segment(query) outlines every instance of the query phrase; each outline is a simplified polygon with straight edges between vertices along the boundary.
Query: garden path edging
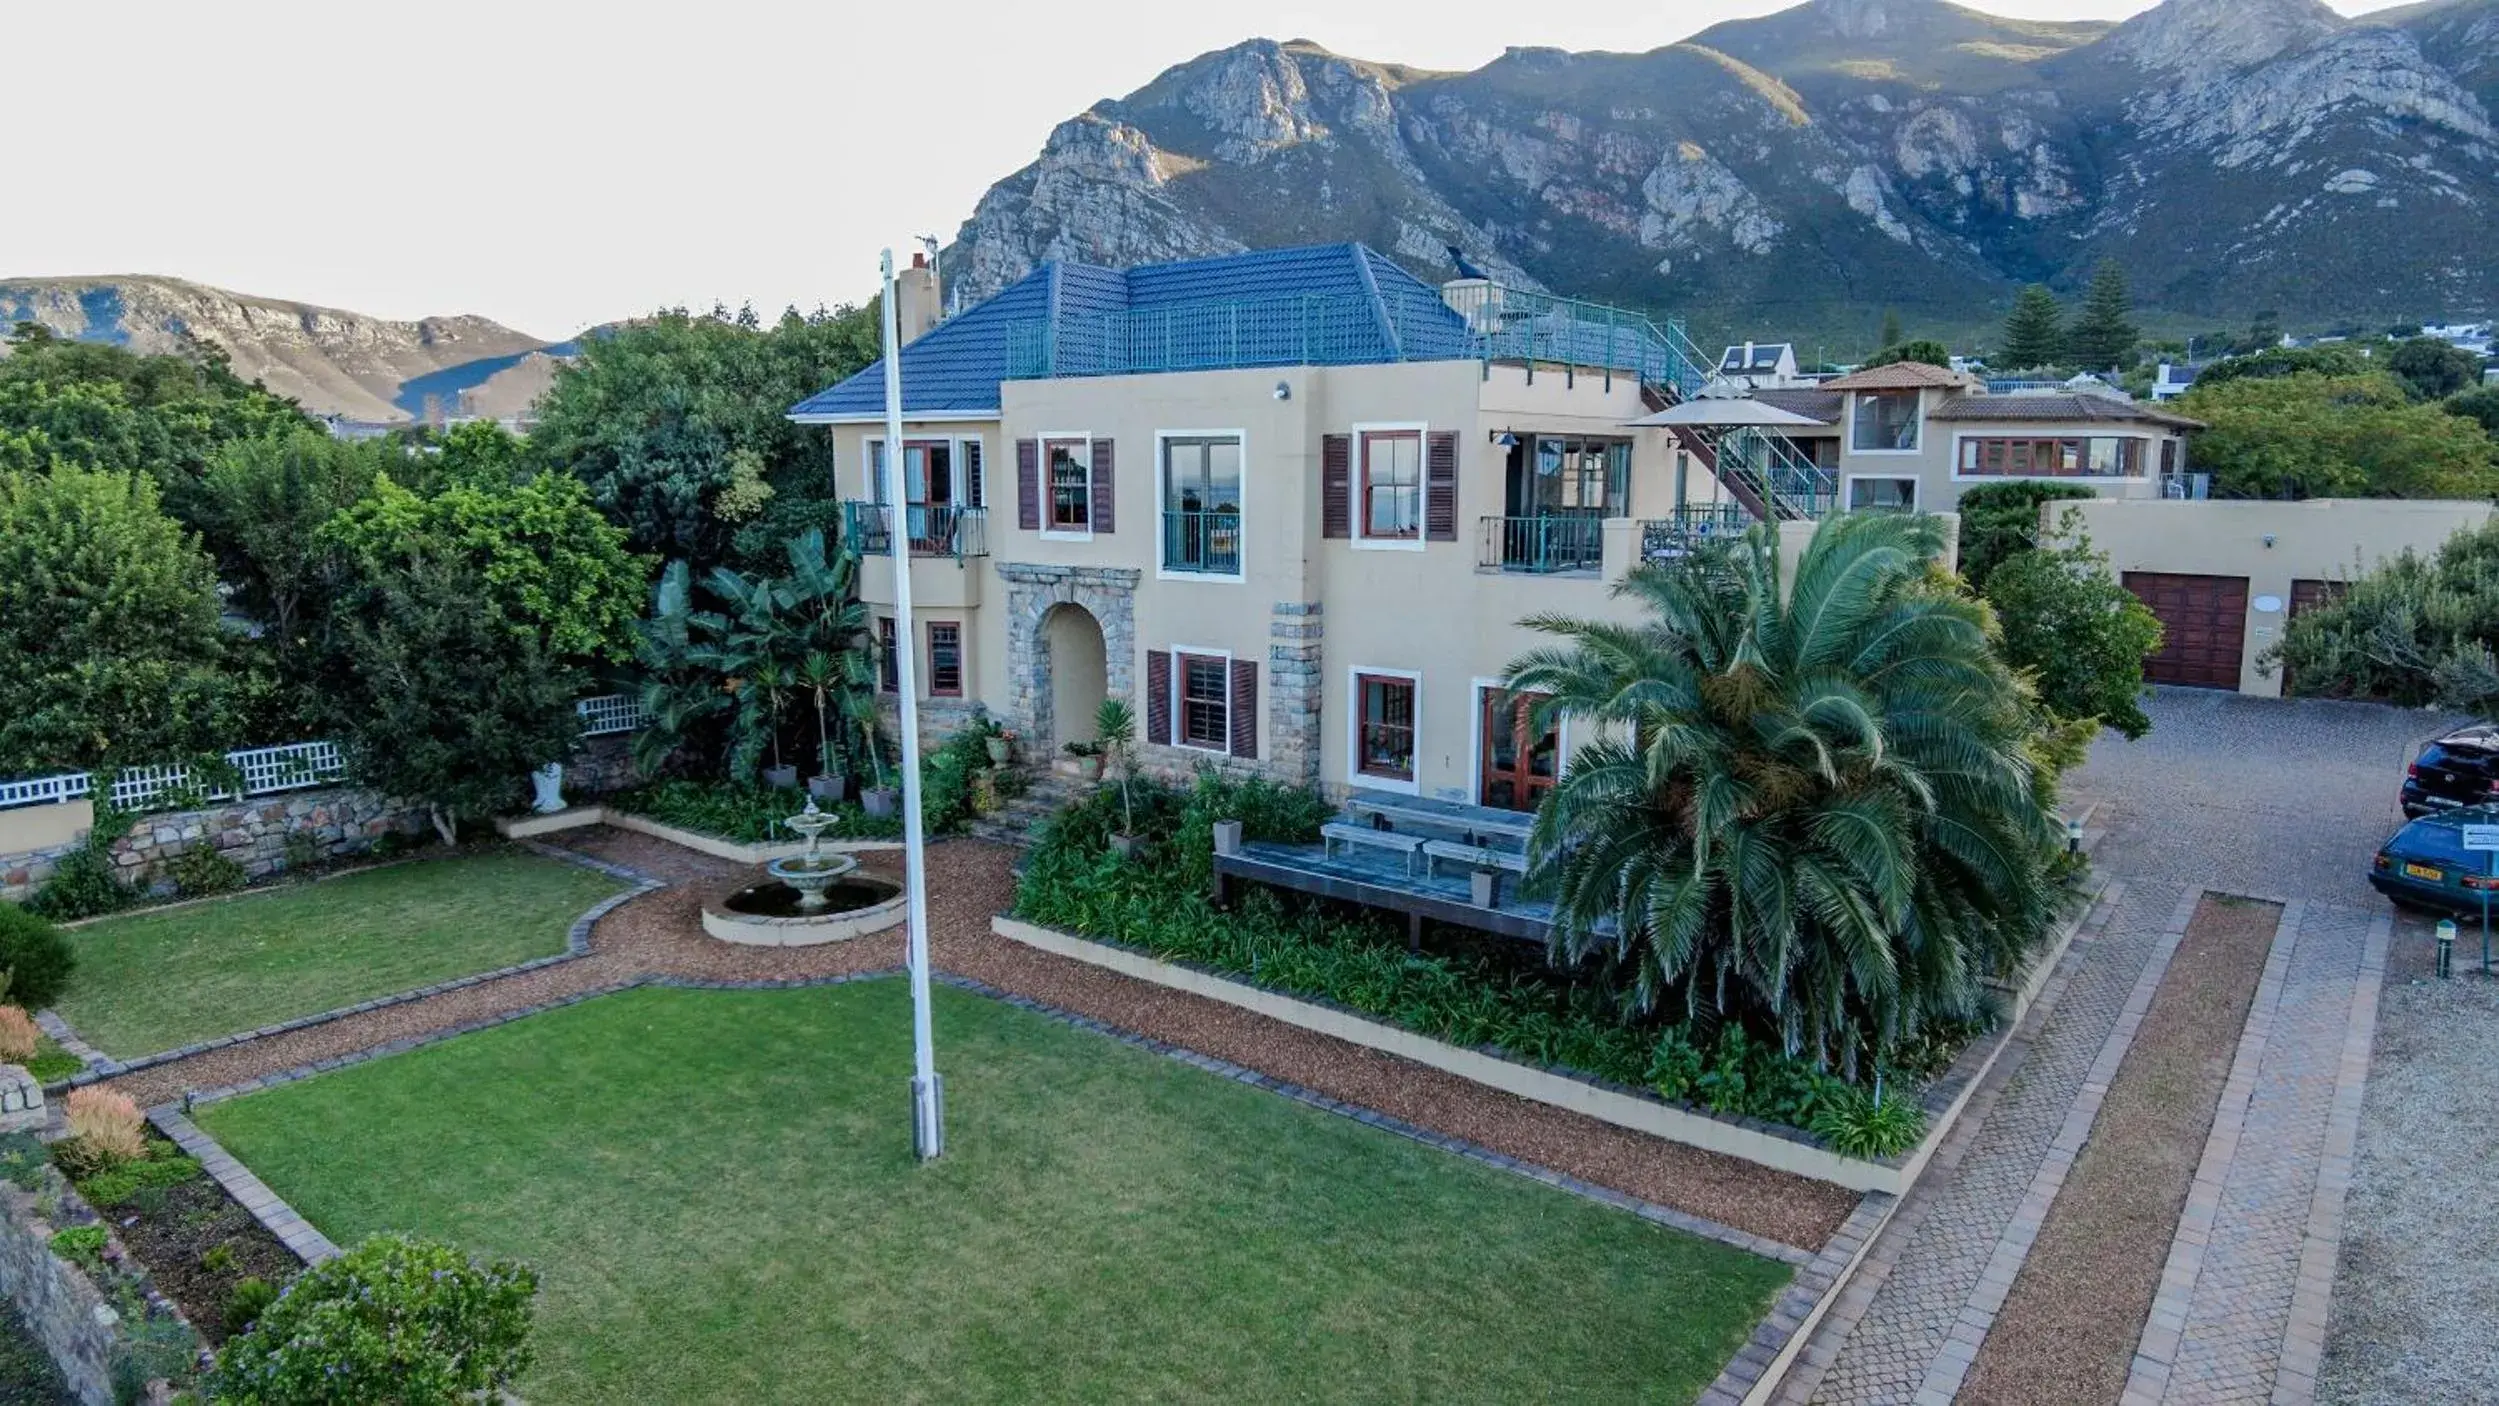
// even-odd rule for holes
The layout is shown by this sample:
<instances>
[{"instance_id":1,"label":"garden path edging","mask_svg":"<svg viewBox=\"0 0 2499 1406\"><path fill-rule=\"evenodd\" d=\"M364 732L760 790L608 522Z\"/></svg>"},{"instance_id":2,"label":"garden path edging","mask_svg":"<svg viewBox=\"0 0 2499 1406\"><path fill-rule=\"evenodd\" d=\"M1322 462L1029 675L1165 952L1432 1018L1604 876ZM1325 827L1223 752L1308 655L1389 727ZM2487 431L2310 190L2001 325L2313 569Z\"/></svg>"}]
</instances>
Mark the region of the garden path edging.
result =
<instances>
[{"instance_id":1,"label":"garden path edging","mask_svg":"<svg viewBox=\"0 0 2499 1406\"><path fill-rule=\"evenodd\" d=\"M333 1009L126 1060L117 1059L87 1044L57 1012L48 1008L34 1015L39 1027L66 1051L87 1062L84 1069L46 1087L48 1093L100 1082L234 1046L288 1034L380 1010L560 965L589 955L589 936L597 921L625 903L667 886L665 882L633 869L570 850L533 841L521 841L521 847L543 857L562 860L632 886L603 899L576 917L568 927L565 951Z\"/></svg>"},{"instance_id":2,"label":"garden path edging","mask_svg":"<svg viewBox=\"0 0 2499 1406\"><path fill-rule=\"evenodd\" d=\"M671 825L629 812L600 805L586 805L549 815L499 818L494 823L498 832L511 839L524 840L572 829L602 825L648 836L718 859L752 865L799 856L809 848L804 841L761 843L738 842ZM835 853L899 852L904 846L900 840L868 839L826 839L820 849Z\"/></svg>"},{"instance_id":3,"label":"garden path edging","mask_svg":"<svg viewBox=\"0 0 2499 1406\"><path fill-rule=\"evenodd\" d=\"M1971 1045L1926 1093L1927 1133L1916 1147L1895 1160L1844 1158L1798 1132L1755 1120L1716 1117L1575 1073L1541 1068L1418 1034L1341 1007L1250 985L1232 977L1003 915L992 918L992 930L1003 938L1143 981L1210 999L1297 1027L1424 1065L1484 1086L1654 1137L1860 1192L1902 1196L1918 1177L2003 1049L2046 976L2061 961L2075 934L2112 886L2104 881L2093 889L2034 962L2034 972L2014 992L2015 1008L1994 1032Z\"/></svg>"}]
</instances>

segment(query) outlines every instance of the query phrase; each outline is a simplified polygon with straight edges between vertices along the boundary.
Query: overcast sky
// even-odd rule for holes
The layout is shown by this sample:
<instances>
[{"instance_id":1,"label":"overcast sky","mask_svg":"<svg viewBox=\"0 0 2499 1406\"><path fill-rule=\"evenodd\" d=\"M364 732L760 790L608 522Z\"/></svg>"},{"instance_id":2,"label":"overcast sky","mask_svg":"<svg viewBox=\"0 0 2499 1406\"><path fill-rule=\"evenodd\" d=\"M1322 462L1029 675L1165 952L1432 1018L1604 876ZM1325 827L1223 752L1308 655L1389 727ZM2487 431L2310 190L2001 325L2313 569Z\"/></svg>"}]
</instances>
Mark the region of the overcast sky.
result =
<instances>
[{"instance_id":1,"label":"overcast sky","mask_svg":"<svg viewBox=\"0 0 2499 1406\"><path fill-rule=\"evenodd\" d=\"M372 0L0 0L10 58L8 192L0 223L0 276L159 273L396 318L473 311L548 338L660 306L752 302L764 310L857 300L874 292L876 251L928 232L949 239L987 185L1031 161L1053 124L1195 55L1252 36L1311 38L1339 52L1442 69L1474 68L1512 44L1639 51L1673 42L1720 20L1784 9L1784 0L1559 6L1504 0L1282 0L1256 5L1150 0L781 4L752 0L443 0L385 6ZM2148 0L1992 0L1981 8L2035 18L2124 17ZM2345 14L2381 8L2388 0L2335 0Z\"/></svg>"}]
</instances>

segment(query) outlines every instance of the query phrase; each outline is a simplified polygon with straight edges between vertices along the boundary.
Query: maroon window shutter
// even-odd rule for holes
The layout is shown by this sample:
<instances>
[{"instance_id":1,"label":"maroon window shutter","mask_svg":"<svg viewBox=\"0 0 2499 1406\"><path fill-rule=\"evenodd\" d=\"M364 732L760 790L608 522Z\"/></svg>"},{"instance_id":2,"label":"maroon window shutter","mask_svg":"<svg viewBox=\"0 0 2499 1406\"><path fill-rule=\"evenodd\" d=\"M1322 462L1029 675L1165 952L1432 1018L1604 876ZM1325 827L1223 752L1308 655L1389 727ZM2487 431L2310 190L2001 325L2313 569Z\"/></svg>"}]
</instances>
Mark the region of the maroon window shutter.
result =
<instances>
[{"instance_id":1,"label":"maroon window shutter","mask_svg":"<svg viewBox=\"0 0 2499 1406\"><path fill-rule=\"evenodd\" d=\"M1172 736L1171 701L1172 656L1168 651L1148 651L1146 657L1146 741L1158 745L1170 745Z\"/></svg>"},{"instance_id":2,"label":"maroon window shutter","mask_svg":"<svg viewBox=\"0 0 2499 1406\"><path fill-rule=\"evenodd\" d=\"M1090 497L1091 531L1095 534L1111 534L1115 529L1114 445L1111 439L1097 439L1092 442Z\"/></svg>"},{"instance_id":3,"label":"maroon window shutter","mask_svg":"<svg viewBox=\"0 0 2499 1406\"><path fill-rule=\"evenodd\" d=\"M1233 757L1252 760L1257 759L1258 689L1259 665L1257 661L1235 659L1231 664L1229 712L1230 752Z\"/></svg>"},{"instance_id":4,"label":"maroon window shutter","mask_svg":"<svg viewBox=\"0 0 2499 1406\"><path fill-rule=\"evenodd\" d=\"M1328 435L1323 437L1322 472L1322 532L1324 538L1346 539L1352 536L1351 475L1352 444L1350 435Z\"/></svg>"},{"instance_id":5,"label":"maroon window shutter","mask_svg":"<svg viewBox=\"0 0 2499 1406\"><path fill-rule=\"evenodd\" d=\"M1016 444L1018 522L1021 530L1038 531L1041 527L1040 504L1040 446L1036 439L1019 439Z\"/></svg>"},{"instance_id":6,"label":"maroon window shutter","mask_svg":"<svg viewBox=\"0 0 2499 1406\"><path fill-rule=\"evenodd\" d=\"M1425 518L1426 538L1432 541L1457 541L1457 436L1455 432L1442 431L1429 434L1426 467Z\"/></svg>"}]
</instances>

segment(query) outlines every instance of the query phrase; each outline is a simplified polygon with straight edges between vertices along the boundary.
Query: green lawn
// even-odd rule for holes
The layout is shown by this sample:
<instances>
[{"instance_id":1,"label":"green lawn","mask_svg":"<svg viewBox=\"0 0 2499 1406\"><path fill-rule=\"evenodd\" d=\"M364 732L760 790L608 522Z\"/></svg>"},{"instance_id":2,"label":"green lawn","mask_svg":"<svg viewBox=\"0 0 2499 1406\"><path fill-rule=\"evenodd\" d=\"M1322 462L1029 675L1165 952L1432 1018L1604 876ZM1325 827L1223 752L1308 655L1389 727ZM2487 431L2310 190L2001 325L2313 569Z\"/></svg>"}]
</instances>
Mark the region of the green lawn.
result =
<instances>
[{"instance_id":1,"label":"green lawn","mask_svg":"<svg viewBox=\"0 0 2499 1406\"><path fill-rule=\"evenodd\" d=\"M406 1229L533 1262L543 1273L537 1367L520 1389L531 1402L1529 1400L1690 1401L1740 1345L1789 1270L998 1002L939 987L935 1018L949 1117L947 1156L920 1168L908 1152L908 989L891 979L791 992L632 990L201 1110L208 1129L335 1240Z\"/></svg>"},{"instance_id":2,"label":"green lawn","mask_svg":"<svg viewBox=\"0 0 2499 1406\"><path fill-rule=\"evenodd\" d=\"M78 963L68 992L56 1008L89 1043L122 1059L149 1054L563 951L570 924L584 911L621 887L617 881L574 864L517 852L490 853L392 866L295 887L101 922L72 933Z\"/></svg>"}]
</instances>

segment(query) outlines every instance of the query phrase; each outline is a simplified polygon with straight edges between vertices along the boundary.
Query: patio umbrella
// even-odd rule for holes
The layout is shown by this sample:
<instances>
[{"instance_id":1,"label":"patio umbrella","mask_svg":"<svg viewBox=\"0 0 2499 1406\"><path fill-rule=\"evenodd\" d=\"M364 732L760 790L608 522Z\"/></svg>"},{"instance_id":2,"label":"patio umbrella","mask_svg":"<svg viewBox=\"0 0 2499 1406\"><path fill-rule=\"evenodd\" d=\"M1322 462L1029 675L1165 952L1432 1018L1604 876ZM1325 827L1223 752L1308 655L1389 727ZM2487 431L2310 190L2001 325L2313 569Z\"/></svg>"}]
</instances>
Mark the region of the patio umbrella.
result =
<instances>
[{"instance_id":1,"label":"patio umbrella","mask_svg":"<svg viewBox=\"0 0 2499 1406\"><path fill-rule=\"evenodd\" d=\"M1705 396L1681 402L1665 410L1627 423L1629 427L1735 428L1740 427L1784 428L1795 427L1830 428L1822 422L1751 398Z\"/></svg>"}]
</instances>

